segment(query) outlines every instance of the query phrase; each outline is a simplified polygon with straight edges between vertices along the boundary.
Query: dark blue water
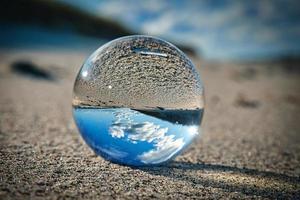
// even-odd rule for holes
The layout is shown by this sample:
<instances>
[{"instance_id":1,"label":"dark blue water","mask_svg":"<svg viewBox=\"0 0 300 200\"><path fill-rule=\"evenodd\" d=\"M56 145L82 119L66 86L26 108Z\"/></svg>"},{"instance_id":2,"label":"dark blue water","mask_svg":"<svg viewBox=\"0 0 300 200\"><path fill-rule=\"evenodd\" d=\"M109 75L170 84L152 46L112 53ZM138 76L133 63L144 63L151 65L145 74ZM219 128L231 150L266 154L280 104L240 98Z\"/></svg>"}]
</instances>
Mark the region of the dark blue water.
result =
<instances>
[{"instance_id":1,"label":"dark blue water","mask_svg":"<svg viewBox=\"0 0 300 200\"><path fill-rule=\"evenodd\" d=\"M69 30L61 30L59 29L55 30L38 26L30 25L17 25L5 23L0 23L1 30L0 35L0 47L3 48L31 49L45 49L49 50L53 49L56 50L60 49L61 50L84 51L88 52L92 51L109 40L102 38L93 38L80 35L73 32Z\"/></svg>"},{"instance_id":2,"label":"dark blue water","mask_svg":"<svg viewBox=\"0 0 300 200\"><path fill-rule=\"evenodd\" d=\"M127 108L98 109L90 108L73 108L74 118L82 136L88 145L99 155L110 161L122 164L138 166L146 165L161 164L171 159L177 155L190 144L195 137L199 134L199 126L203 111L199 110L188 115L189 111L185 111L184 115L189 117L182 119L183 115L171 114L165 111L157 111L151 115L147 114Z\"/></svg>"}]
</instances>

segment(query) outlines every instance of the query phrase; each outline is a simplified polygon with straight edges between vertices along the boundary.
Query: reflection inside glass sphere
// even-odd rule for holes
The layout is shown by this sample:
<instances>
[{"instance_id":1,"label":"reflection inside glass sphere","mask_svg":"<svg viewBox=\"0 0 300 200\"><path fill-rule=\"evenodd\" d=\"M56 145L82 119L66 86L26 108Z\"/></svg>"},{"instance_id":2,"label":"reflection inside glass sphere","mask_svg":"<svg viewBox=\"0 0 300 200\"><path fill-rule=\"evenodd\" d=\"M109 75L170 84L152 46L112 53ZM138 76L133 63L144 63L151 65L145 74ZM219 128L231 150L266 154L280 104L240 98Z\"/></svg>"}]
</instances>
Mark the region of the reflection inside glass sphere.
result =
<instances>
[{"instance_id":1,"label":"reflection inside glass sphere","mask_svg":"<svg viewBox=\"0 0 300 200\"><path fill-rule=\"evenodd\" d=\"M85 62L77 76L74 87L73 108L74 119L84 140L96 153L111 161L123 164L139 166L161 164L173 158L189 145L198 134L203 113L203 87L199 75L190 60L179 50L171 44L159 39L147 36L130 36L115 40L101 47Z\"/></svg>"}]
</instances>

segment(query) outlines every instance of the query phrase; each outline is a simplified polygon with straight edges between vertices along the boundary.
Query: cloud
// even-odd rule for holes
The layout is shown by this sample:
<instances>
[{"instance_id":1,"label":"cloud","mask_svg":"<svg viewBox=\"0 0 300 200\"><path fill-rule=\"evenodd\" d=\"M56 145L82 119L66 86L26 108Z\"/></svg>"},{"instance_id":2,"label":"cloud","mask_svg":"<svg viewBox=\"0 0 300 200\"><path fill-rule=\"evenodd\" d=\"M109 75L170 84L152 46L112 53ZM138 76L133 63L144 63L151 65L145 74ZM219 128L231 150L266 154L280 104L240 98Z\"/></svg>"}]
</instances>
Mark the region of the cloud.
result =
<instances>
[{"instance_id":1,"label":"cloud","mask_svg":"<svg viewBox=\"0 0 300 200\"><path fill-rule=\"evenodd\" d=\"M109 129L111 136L115 138L126 138L130 142L134 144L141 142L147 142L153 144L154 148L137 156L143 163L154 164L162 162L167 160L179 151L181 150L185 143L183 138L174 139L175 135L165 135L169 132L167 127L160 127L160 126L148 121L142 122L134 122L132 118L135 114L135 117L138 113L129 109L124 109L120 112L115 112L115 119ZM191 127L187 130L189 134L197 134L198 132L197 127Z\"/></svg>"},{"instance_id":2,"label":"cloud","mask_svg":"<svg viewBox=\"0 0 300 200\"><path fill-rule=\"evenodd\" d=\"M174 135L167 135L163 134L163 136L156 140L155 143L155 149L151 150L140 155L138 157L143 163L150 164L155 164L163 162L167 160L173 156L182 149L185 144L183 138L174 139ZM188 130L187 134L193 135L197 135L198 133L198 127L196 126L192 126L188 128Z\"/></svg>"},{"instance_id":3,"label":"cloud","mask_svg":"<svg viewBox=\"0 0 300 200\"><path fill-rule=\"evenodd\" d=\"M125 137L125 132L127 135L127 139L132 142L139 141L145 141L151 143L151 142L159 140L164 137L167 132L168 132L168 128L160 128L160 126L155 124L151 122L148 122L136 123L129 119L131 118L125 118L125 114L124 116L118 117L112 124L109 128L109 132L112 137L117 138L121 138ZM123 119L121 118L124 117Z\"/></svg>"},{"instance_id":4,"label":"cloud","mask_svg":"<svg viewBox=\"0 0 300 200\"><path fill-rule=\"evenodd\" d=\"M132 118L140 113L137 113L139 112L128 109L122 109L122 111L116 112L114 113L115 119L112 124L109 128L109 133L110 133L112 137L121 138L125 137L125 133L128 140L132 141L146 141L150 143L161 138L168 132L168 128L160 128L160 126L158 125L153 124L155 123L144 121L146 122L134 122Z\"/></svg>"},{"instance_id":5,"label":"cloud","mask_svg":"<svg viewBox=\"0 0 300 200\"><path fill-rule=\"evenodd\" d=\"M168 132L168 128L160 128L160 126L158 125L156 125L150 122L143 122L145 123L134 124L132 125L130 131L129 129L130 135L129 133L128 138L129 140L138 141L146 141L150 143L154 141L158 140L164 137L164 135Z\"/></svg>"},{"instance_id":6,"label":"cloud","mask_svg":"<svg viewBox=\"0 0 300 200\"><path fill-rule=\"evenodd\" d=\"M299 27L299 8L297 1L286 1L284 2L275 0L271 2L267 1L228 1L216 3L212 3L208 1L186 1L183 3L176 2L172 3L153 1L147 3L143 2L141 3L134 1L117 1L101 3L101 13L105 13L110 16L113 16L128 24L132 25L147 34L159 35L174 41L179 41L185 44L191 44L204 54L207 58L219 58L238 57L242 54L249 56L257 54L257 52L272 52L274 49L281 50L295 49L295 43L299 43L299 31L293 27ZM183 32L179 27L191 27Z\"/></svg>"},{"instance_id":7,"label":"cloud","mask_svg":"<svg viewBox=\"0 0 300 200\"><path fill-rule=\"evenodd\" d=\"M122 138L125 136L125 132L126 132L130 131L132 124L131 116L137 113L136 111L124 111L126 110L119 112L115 112L115 119L112 124L109 128L109 132L113 138Z\"/></svg>"},{"instance_id":8,"label":"cloud","mask_svg":"<svg viewBox=\"0 0 300 200\"><path fill-rule=\"evenodd\" d=\"M112 137L120 138L124 137L124 130L127 128L117 123L116 123L114 124L113 125L109 127L109 133L110 133Z\"/></svg>"},{"instance_id":9,"label":"cloud","mask_svg":"<svg viewBox=\"0 0 300 200\"><path fill-rule=\"evenodd\" d=\"M127 136L128 140L133 141L146 141L150 143L163 137L168 132L168 128L159 128L161 127L150 122L135 123L128 121L124 121L121 123L117 123L117 119L109 128L109 132L113 138L121 138L125 137L125 133L127 133Z\"/></svg>"},{"instance_id":10,"label":"cloud","mask_svg":"<svg viewBox=\"0 0 300 200\"><path fill-rule=\"evenodd\" d=\"M156 148L147 152L145 152L137 157L144 163L149 164L155 164L163 162L167 160L177 153L177 152L181 150L185 143L184 144L183 138L180 138L175 140L173 135L171 136L165 136L160 139L160 141L159 139L155 145Z\"/></svg>"},{"instance_id":11,"label":"cloud","mask_svg":"<svg viewBox=\"0 0 300 200\"><path fill-rule=\"evenodd\" d=\"M147 21L142 24L142 29L145 33L152 34L161 35L166 33L170 31L172 27L173 27L177 24L176 19L171 12L168 12L164 14L153 20L151 20Z\"/></svg>"}]
</instances>

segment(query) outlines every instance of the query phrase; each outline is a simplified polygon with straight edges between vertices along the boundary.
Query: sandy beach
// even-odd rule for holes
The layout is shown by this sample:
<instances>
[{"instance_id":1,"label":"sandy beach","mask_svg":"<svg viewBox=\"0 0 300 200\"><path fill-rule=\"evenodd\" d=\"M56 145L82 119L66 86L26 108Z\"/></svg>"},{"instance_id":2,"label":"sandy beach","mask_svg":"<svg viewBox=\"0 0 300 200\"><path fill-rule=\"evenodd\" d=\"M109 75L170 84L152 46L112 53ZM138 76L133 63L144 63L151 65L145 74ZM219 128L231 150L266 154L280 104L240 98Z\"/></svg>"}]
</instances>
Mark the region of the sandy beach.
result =
<instances>
[{"instance_id":1,"label":"sandy beach","mask_svg":"<svg viewBox=\"0 0 300 200\"><path fill-rule=\"evenodd\" d=\"M195 58L193 60L199 71L205 87L206 103L201 135L185 152L168 165L157 167L136 169L111 163L95 155L83 141L74 123L72 116L72 89L75 76L86 57L87 53L62 51L30 50L7 51L1 50L0 56L0 199L47 199L70 198L97 199L140 199L144 198L165 199L251 199L300 199L300 193L300 78L299 71L287 71L278 64L257 64L208 63ZM43 73L20 71L18 66L26 63L40 69Z\"/></svg>"}]
</instances>

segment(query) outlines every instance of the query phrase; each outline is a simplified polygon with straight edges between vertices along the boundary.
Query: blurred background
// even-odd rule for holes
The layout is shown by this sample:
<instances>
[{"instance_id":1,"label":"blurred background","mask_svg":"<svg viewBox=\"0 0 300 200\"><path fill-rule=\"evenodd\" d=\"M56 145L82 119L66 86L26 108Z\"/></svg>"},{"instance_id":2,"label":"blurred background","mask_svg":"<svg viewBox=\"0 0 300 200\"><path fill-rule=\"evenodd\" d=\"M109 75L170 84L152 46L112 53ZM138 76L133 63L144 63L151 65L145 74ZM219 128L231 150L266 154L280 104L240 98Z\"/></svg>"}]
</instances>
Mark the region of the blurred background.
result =
<instances>
[{"instance_id":1,"label":"blurred background","mask_svg":"<svg viewBox=\"0 0 300 200\"><path fill-rule=\"evenodd\" d=\"M32 199L43 197L97 199L117 198L138 199L144 198L173 199L203 198L214 199L224 198L235 199L267 198L274 199L299 199L300 153L300 0L259 0L249 1L219 0L210 1L180 0L169 1L155 0L148 1L116 0L1 0L0 13L0 190L0 199L13 199L25 197ZM133 34L146 34L160 37L176 45L190 57L199 71L204 84L206 104L201 135L188 150L168 166L145 170L133 169L111 164L100 158L95 156L82 140L72 118L72 89L75 78L85 59L101 45L115 38Z\"/></svg>"},{"instance_id":2,"label":"blurred background","mask_svg":"<svg viewBox=\"0 0 300 200\"><path fill-rule=\"evenodd\" d=\"M283 1L277 0L271 1L267 0L261 1L233 1L229 0L219 1L195 1L191 0L185 1L163 1L155 0L151 1L117 0L113 1L97 0L19 0L13 1L3 0L1 8L1 31L0 44L1 48L72 48L72 50L85 50L92 51L108 40L121 36L133 34L144 34L158 36L179 45L182 49L201 56L206 59L219 60L254 60L298 57L300 53L300 6L298 1L293 0Z\"/></svg>"}]
</instances>

